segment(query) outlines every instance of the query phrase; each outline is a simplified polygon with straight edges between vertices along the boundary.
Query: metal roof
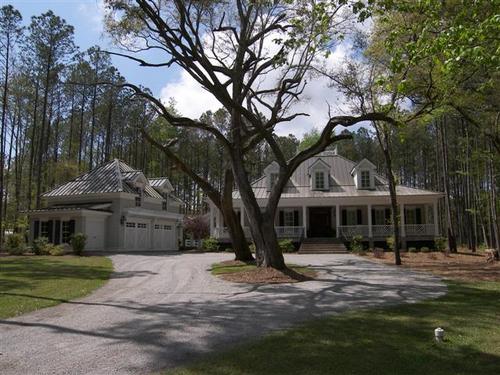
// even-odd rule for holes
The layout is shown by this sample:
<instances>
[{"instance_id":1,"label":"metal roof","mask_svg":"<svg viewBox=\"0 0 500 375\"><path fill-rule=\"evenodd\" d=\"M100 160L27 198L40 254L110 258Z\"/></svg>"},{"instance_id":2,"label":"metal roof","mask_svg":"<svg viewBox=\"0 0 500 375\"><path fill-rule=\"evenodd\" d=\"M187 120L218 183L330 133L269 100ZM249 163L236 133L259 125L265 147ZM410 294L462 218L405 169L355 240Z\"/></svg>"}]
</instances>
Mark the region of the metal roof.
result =
<instances>
[{"instance_id":1,"label":"metal roof","mask_svg":"<svg viewBox=\"0 0 500 375\"><path fill-rule=\"evenodd\" d=\"M365 196L385 196L390 195L387 180L382 176L375 173L375 189L371 190L365 190L357 189L355 185L354 179L351 174L352 169L358 164L330 151L326 151L304 161L291 176L290 180L282 193L281 198L296 198L319 197L317 198L336 197ZM330 168L329 172L330 176L329 190L325 191L312 190L309 173L309 168L319 159L326 163ZM253 190L257 199L267 199L269 194L266 177L265 175L252 183ZM441 193L398 185L397 190L397 195L441 195ZM233 191L233 199L239 199L240 195L238 191Z\"/></svg>"},{"instance_id":2,"label":"metal roof","mask_svg":"<svg viewBox=\"0 0 500 375\"><path fill-rule=\"evenodd\" d=\"M55 197L93 194L112 193L123 192L133 194L138 194L137 190L132 184L133 180L143 172L134 169L119 159L114 159L68 182L58 186L52 190L45 193L41 196L48 197ZM144 189L145 196L162 199L161 195L149 185L146 185Z\"/></svg>"}]
</instances>

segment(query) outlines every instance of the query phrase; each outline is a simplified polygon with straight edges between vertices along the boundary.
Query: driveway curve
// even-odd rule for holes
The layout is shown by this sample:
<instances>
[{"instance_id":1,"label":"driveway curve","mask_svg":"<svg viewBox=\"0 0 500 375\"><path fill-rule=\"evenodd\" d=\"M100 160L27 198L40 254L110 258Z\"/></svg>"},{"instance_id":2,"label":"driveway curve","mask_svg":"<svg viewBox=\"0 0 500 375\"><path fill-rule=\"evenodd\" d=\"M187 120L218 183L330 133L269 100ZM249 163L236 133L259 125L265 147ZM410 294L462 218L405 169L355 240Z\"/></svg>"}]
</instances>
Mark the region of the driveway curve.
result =
<instances>
[{"instance_id":1,"label":"driveway curve","mask_svg":"<svg viewBox=\"0 0 500 375\"><path fill-rule=\"evenodd\" d=\"M446 288L437 277L378 264L350 255L287 255L287 261L310 266L320 272L317 280L296 284L256 286L229 283L211 276L208 270L212 263L232 258L230 254L203 254L139 255L111 255L116 270L109 283L88 297L10 319L0 321L0 374L142 374L185 364L202 355L264 334L276 329L281 329L308 319L358 308L400 303L411 303L422 299L435 298L447 292Z\"/></svg>"}]
</instances>

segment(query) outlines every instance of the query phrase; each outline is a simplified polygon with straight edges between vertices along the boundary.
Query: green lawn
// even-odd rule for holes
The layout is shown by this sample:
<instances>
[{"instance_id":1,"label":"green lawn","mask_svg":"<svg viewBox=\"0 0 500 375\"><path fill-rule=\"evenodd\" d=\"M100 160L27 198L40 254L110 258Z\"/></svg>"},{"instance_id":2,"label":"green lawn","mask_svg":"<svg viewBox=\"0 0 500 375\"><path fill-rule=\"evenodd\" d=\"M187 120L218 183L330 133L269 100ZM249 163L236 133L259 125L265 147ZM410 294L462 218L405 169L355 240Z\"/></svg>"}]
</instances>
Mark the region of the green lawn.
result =
<instances>
[{"instance_id":1,"label":"green lawn","mask_svg":"<svg viewBox=\"0 0 500 375\"><path fill-rule=\"evenodd\" d=\"M60 257L38 256L23 257L6 257L0 258L0 318L11 317L31 311L50 306L56 305L62 302L84 296L103 285L108 279L113 269L111 260L105 257L94 256L88 257L78 257L68 256Z\"/></svg>"},{"instance_id":2,"label":"green lawn","mask_svg":"<svg viewBox=\"0 0 500 375\"><path fill-rule=\"evenodd\" d=\"M322 374L396 374L400 375L419 374L428 375L443 374L456 375L485 374L500 375L500 283L496 282L482 283L449 283L449 294L439 299L410 305L353 312L313 321L296 328L274 334L249 344L240 346L232 350L211 356L191 366L171 371L166 374L247 374L305 374L309 375ZM437 345L433 340L433 329L440 325L446 329L446 341Z\"/></svg>"},{"instance_id":3,"label":"green lawn","mask_svg":"<svg viewBox=\"0 0 500 375\"><path fill-rule=\"evenodd\" d=\"M247 264L242 262L239 264L231 264L229 265L224 262L212 264L211 269L211 274L216 275L230 274L239 272L250 271L256 269L256 265L252 264ZM293 264L287 264L288 267L296 272L306 275L311 275L316 273L312 269L306 266L302 266Z\"/></svg>"}]
</instances>

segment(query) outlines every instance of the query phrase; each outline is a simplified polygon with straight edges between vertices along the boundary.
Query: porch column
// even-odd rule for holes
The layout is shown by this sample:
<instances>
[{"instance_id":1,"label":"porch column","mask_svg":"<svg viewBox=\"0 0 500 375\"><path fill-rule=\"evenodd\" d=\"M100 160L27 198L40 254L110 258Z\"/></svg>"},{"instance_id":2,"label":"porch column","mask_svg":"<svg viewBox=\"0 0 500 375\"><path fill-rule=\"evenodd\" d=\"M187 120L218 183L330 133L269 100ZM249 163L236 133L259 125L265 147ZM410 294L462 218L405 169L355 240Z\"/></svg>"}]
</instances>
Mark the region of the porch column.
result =
<instances>
[{"instance_id":1,"label":"porch column","mask_svg":"<svg viewBox=\"0 0 500 375\"><path fill-rule=\"evenodd\" d=\"M306 206L302 206L302 212L303 236L305 238L307 238L307 208Z\"/></svg>"},{"instance_id":2,"label":"porch column","mask_svg":"<svg viewBox=\"0 0 500 375\"><path fill-rule=\"evenodd\" d=\"M209 221L210 219L210 236L214 237L215 233L214 232L214 210L217 209L213 206L215 205L210 204Z\"/></svg>"},{"instance_id":3,"label":"porch column","mask_svg":"<svg viewBox=\"0 0 500 375\"><path fill-rule=\"evenodd\" d=\"M244 228L244 220L245 210L243 205L242 204L240 211L240 219L241 227Z\"/></svg>"},{"instance_id":4,"label":"porch column","mask_svg":"<svg viewBox=\"0 0 500 375\"><path fill-rule=\"evenodd\" d=\"M404 205L403 203L400 203L400 227L401 245L401 249L406 250L407 247L406 236L405 224Z\"/></svg>"},{"instance_id":5,"label":"porch column","mask_svg":"<svg viewBox=\"0 0 500 375\"><path fill-rule=\"evenodd\" d=\"M340 211L340 207L338 203L336 206L336 237L339 238L340 238L340 226L341 222Z\"/></svg>"},{"instance_id":6,"label":"porch column","mask_svg":"<svg viewBox=\"0 0 500 375\"><path fill-rule=\"evenodd\" d=\"M436 237L438 237L440 233L439 233L438 214L438 202L436 199L433 203L433 215L434 229L434 233Z\"/></svg>"},{"instance_id":7,"label":"porch column","mask_svg":"<svg viewBox=\"0 0 500 375\"><path fill-rule=\"evenodd\" d=\"M402 238L406 237L405 228L405 221L404 208L404 204L402 203L400 203L400 233Z\"/></svg>"},{"instance_id":8,"label":"porch column","mask_svg":"<svg viewBox=\"0 0 500 375\"><path fill-rule=\"evenodd\" d=\"M372 224L372 205L370 204L369 203L367 207L368 217L368 230L369 244L370 248L373 248L373 243Z\"/></svg>"}]
</instances>

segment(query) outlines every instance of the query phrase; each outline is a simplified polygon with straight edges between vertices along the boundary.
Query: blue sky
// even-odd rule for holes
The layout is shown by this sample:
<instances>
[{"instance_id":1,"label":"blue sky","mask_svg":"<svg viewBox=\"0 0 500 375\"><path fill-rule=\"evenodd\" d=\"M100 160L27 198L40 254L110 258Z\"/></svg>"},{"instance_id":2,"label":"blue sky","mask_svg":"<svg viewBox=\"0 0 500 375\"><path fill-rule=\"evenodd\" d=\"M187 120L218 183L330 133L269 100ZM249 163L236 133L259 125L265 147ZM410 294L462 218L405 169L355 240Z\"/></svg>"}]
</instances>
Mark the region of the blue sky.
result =
<instances>
[{"instance_id":1,"label":"blue sky","mask_svg":"<svg viewBox=\"0 0 500 375\"><path fill-rule=\"evenodd\" d=\"M29 24L31 17L35 15L39 15L51 9L57 15L64 19L75 28L75 43L82 51L94 45L99 45L104 49L112 49L111 43L103 31L102 21L103 7L102 0L0 0L0 6L8 4L12 5L21 12L24 24ZM162 89L168 82L175 81L175 78L178 74L178 69L142 68L137 66L137 64L124 58L113 57L113 63L125 77L130 82L143 85L150 88L156 95L160 95Z\"/></svg>"},{"instance_id":2,"label":"blue sky","mask_svg":"<svg viewBox=\"0 0 500 375\"><path fill-rule=\"evenodd\" d=\"M177 104L177 108L182 114L196 119L204 112L208 110L214 111L222 107L210 94L203 89L185 72L181 71L178 67L164 68L149 68L141 67L136 63L125 58L112 56L113 63L128 81L135 84L140 84L152 90L155 95L165 101L173 98ZM0 0L0 6L11 4L21 12L25 25L29 24L31 17L51 10L74 27L75 44L83 51L96 44L107 50L112 50L113 46L103 29L103 21L104 9L103 0ZM309 113L310 117L301 117L282 125L277 128L277 133L281 135L292 133L299 137L314 127L323 128L328 119L328 106L330 105L335 114L345 114L348 109L347 103L337 91L329 87L324 80L310 79L299 103L295 106L294 111ZM339 66L351 53L348 46L340 44L325 62L330 67ZM276 78L265 78L271 80Z\"/></svg>"}]
</instances>

